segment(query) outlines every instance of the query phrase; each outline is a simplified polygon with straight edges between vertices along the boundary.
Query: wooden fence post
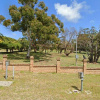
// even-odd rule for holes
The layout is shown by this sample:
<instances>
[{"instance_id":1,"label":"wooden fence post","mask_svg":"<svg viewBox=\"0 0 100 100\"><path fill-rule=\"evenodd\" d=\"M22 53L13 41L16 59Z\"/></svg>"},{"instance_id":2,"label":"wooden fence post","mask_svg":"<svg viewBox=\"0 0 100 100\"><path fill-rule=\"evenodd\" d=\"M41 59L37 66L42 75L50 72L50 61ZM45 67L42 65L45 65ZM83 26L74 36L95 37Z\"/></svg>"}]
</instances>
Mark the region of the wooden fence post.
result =
<instances>
[{"instance_id":1,"label":"wooden fence post","mask_svg":"<svg viewBox=\"0 0 100 100\"><path fill-rule=\"evenodd\" d=\"M29 71L32 72L33 71L34 61L34 57L32 56L30 56L30 62Z\"/></svg>"},{"instance_id":2,"label":"wooden fence post","mask_svg":"<svg viewBox=\"0 0 100 100\"><path fill-rule=\"evenodd\" d=\"M87 59L83 59L83 68L84 76L86 74L87 66Z\"/></svg>"},{"instance_id":3,"label":"wooden fence post","mask_svg":"<svg viewBox=\"0 0 100 100\"><path fill-rule=\"evenodd\" d=\"M5 70L6 69L6 65L7 55L3 55L3 61L2 70Z\"/></svg>"},{"instance_id":4,"label":"wooden fence post","mask_svg":"<svg viewBox=\"0 0 100 100\"><path fill-rule=\"evenodd\" d=\"M60 58L57 58L57 64L56 69L56 73L60 72Z\"/></svg>"}]
</instances>

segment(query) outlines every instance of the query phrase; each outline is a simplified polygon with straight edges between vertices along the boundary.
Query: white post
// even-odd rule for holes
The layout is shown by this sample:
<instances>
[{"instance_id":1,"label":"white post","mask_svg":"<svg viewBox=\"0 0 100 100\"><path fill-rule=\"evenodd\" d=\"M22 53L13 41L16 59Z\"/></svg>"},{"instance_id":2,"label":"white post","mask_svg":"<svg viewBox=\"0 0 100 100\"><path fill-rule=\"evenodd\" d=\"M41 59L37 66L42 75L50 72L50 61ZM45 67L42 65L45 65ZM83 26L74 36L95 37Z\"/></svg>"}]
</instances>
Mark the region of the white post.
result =
<instances>
[{"instance_id":1,"label":"white post","mask_svg":"<svg viewBox=\"0 0 100 100\"><path fill-rule=\"evenodd\" d=\"M14 78L14 65L13 67L13 80Z\"/></svg>"},{"instance_id":2,"label":"white post","mask_svg":"<svg viewBox=\"0 0 100 100\"><path fill-rule=\"evenodd\" d=\"M77 52L77 39L78 35L76 35L76 67L77 65L77 61L78 57Z\"/></svg>"},{"instance_id":3,"label":"white post","mask_svg":"<svg viewBox=\"0 0 100 100\"><path fill-rule=\"evenodd\" d=\"M7 73L8 69L8 65L6 63L6 78L5 76L6 80L8 76L8 71Z\"/></svg>"}]
</instances>

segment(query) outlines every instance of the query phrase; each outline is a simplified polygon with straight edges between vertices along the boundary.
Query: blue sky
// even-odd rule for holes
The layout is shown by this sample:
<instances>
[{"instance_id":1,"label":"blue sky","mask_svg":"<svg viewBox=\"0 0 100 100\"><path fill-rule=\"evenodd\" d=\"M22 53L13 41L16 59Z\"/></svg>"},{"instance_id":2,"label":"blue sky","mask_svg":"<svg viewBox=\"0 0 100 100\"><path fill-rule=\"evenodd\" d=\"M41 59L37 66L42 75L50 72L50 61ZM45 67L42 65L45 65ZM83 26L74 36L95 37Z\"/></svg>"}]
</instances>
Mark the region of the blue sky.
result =
<instances>
[{"instance_id":1,"label":"blue sky","mask_svg":"<svg viewBox=\"0 0 100 100\"><path fill-rule=\"evenodd\" d=\"M64 28L65 28L68 27L66 28L75 27L78 31L80 27L85 28L91 28L92 26L96 27L97 31L99 29L100 25L100 0L38 0L40 1L44 1L44 2L48 8L49 8L47 12L50 17L51 14L55 14L58 19L60 19L64 24ZM0 0L0 15L2 15L6 17L8 19L10 19L10 17L8 9L10 5L16 5L18 7L22 5L18 4L18 1L16 0ZM22 33L20 32L13 32L9 29L1 25L0 26L0 33L1 33L5 36L11 37L17 39L22 37Z\"/></svg>"}]
</instances>

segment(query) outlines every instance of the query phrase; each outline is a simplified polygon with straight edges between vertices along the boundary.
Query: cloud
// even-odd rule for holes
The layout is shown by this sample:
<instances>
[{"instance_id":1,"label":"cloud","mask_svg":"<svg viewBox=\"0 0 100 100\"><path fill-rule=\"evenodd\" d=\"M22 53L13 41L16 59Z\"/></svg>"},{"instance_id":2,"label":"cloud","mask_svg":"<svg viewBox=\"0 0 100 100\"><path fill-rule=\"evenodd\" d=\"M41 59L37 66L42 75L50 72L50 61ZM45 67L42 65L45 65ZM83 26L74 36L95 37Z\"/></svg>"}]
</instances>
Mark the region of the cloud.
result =
<instances>
[{"instance_id":1,"label":"cloud","mask_svg":"<svg viewBox=\"0 0 100 100\"><path fill-rule=\"evenodd\" d=\"M86 6L86 2L77 3L76 0L74 0L70 6L69 6L66 4L61 5L60 3L57 3L54 5L56 10L57 14L62 16L68 20L68 21L73 22L79 22L77 21L83 17L81 15L82 9L90 11L89 8L90 8L87 4Z\"/></svg>"}]
</instances>

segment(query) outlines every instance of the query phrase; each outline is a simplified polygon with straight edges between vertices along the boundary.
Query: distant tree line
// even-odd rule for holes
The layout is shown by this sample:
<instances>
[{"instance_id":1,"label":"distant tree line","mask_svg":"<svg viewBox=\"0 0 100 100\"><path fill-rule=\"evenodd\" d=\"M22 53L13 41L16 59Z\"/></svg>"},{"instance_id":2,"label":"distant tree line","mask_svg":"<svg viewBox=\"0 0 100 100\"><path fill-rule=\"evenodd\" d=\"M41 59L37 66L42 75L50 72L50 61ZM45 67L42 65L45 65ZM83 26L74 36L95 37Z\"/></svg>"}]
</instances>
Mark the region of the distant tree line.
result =
<instances>
[{"instance_id":1,"label":"distant tree line","mask_svg":"<svg viewBox=\"0 0 100 100\"><path fill-rule=\"evenodd\" d=\"M4 36L0 33L0 48L5 49L6 49L6 51L7 53L9 49L11 53L12 52L14 51L12 50L19 50L20 51L27 50L28 46L28 42L27 39L23 38L21 38L18 40L8 37Z\"/></svg>"},{"instance_id":2,"label":"distant tree line","mask_svg":"<svg viewBox=\"0 0 100 100\"><path fill-rule=\"evenodd\" d=\"M81 51L86 51L88 55L89 62L94 63L92 62L97 62L100 56L100 31L97 31L95 27L91 27L91 29L87 28L83 29L81 29L79 34L78 37L78 49L81 53Z\"/></svg>"}]
</instances>

